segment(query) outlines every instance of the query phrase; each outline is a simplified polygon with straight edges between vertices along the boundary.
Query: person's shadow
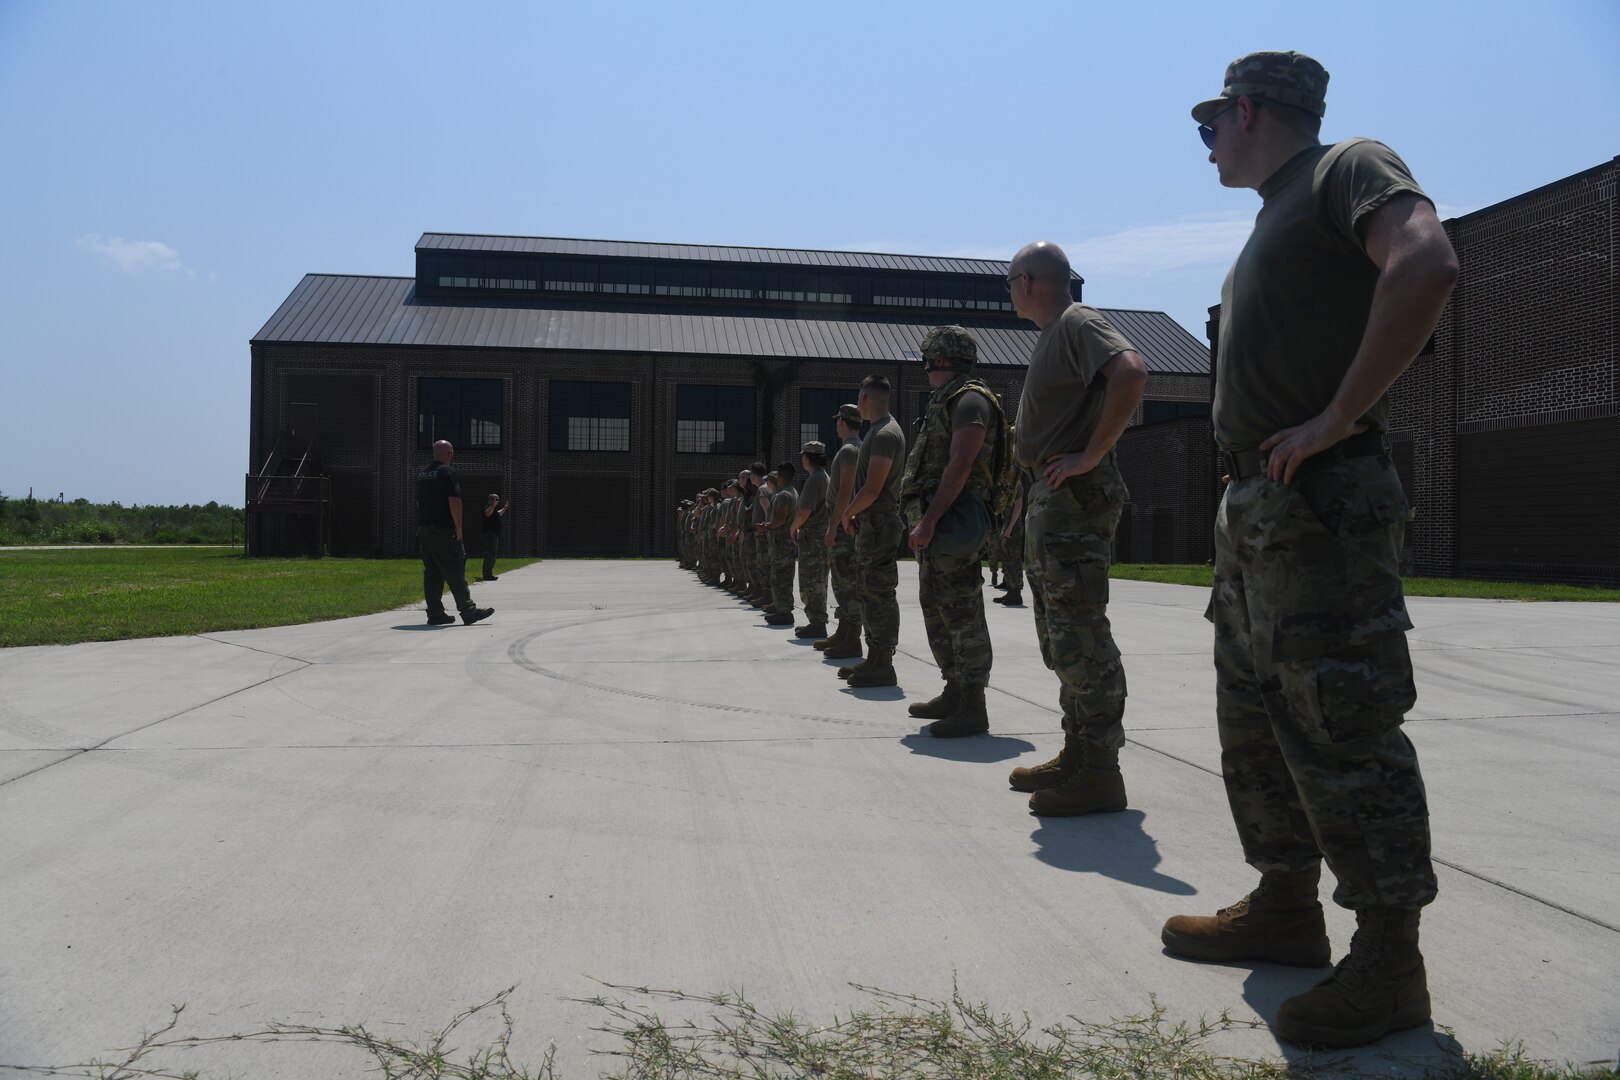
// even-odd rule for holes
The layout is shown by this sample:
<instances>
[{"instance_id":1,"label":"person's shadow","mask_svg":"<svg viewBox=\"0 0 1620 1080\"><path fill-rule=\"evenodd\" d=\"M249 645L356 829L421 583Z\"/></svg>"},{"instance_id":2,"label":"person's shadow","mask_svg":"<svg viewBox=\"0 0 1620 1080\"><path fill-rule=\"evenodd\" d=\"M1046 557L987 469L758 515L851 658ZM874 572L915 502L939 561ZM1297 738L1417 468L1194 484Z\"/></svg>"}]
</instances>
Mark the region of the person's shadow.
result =
<instances>
[{"instance_id":1,"label":"person's shadow","mask_svg":"<svg viewBox=\"0 0 1620 1080\"><path fill-rule=\"evenodd\" d=\"M1318 1077L1328 1065L1345 1075L1416 1078L1447 1074L1464 1060L1464 1049L1450 1033L1436 1028L1431 1022L1409 1030L1390 1034L1368 1046L1348 1049L1310 1049L1277 1039L1279 1052L1290 1065L1289 1076ZM1243 998L1256 1015L1272 1025L1283 1000L1305 991L1329 974L1332 968L1298 968L1261 961L1243 961L1229 966L1253 967L1244 981Z\"/></svg>"},{"instance_id":2,"label":"person's shadow","mask_svg":"<svg viewBox=\"0 0 1620 1080\"><path fill-rule=\"evenodd\" d=\"M1023 739L1001 736L950 738L937 738L921 732L902 737L900 742L914 754L959 762L984 764L1008 760L1035 749L1034 745Z\"/></svg>"},{"instance_id":3,"label":"person's shadow","mask_svg":"<svg viewBox=\"0 0 1620 1080\"><path fill-rule=\"evenodd\" d=\"M1175 895L1194 895L1197 891L1189 884L1154 869L1162 861L1156 842L1143 828L1144 814L1136 809L1116 813L1103 813L1064 818L1044 817L1030 836L1036 846L1033 857L1055 868L1078 873L1095 873L1131 884Z\"/></svg>"},{"instance_id":4,"label":"person's shadow","mask_svg":"<svg viewBox=\"0 0 1620 1080\"><path fill-rule=\"evenodd\" d=\"M423 622L421 623L403 624L392 626L391 629L399 631L427 631L440 630L442 626Z\"/></svg>"},{"instance_id":5,"label":"person's shadow","mask_svg":"<svg viewBox=\"0 0 1620 1080\"><path fill-rule=\"evenodd\" d=\"M884 701L895 701L904 700L905 696L903 688L899 686L875 687L853 687L846 684L842 687L841 692L863 700Z\"/></svg>"}]
</instances>

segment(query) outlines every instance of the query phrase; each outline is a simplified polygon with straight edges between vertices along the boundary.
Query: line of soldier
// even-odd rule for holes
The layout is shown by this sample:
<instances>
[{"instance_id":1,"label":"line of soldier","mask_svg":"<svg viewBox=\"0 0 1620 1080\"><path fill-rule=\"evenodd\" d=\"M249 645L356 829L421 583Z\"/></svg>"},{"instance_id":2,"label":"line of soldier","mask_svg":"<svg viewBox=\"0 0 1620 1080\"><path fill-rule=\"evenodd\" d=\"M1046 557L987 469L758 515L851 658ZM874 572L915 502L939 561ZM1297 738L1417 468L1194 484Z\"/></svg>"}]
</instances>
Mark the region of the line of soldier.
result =
<instances>
[{"instance_id":1,"label":"line of soldier","mask_svg":"<svg viewBox=\"0 0 1620 1080\"><path fill-rule=\"evenodd\" d=\"M1332 957L1317 886L1325 860L1339 882L1332 898L1357 914L1349 952L1323 980L1280 1004L1274 1030L1300 1045L1353 1046L1429 1022L1432 1009L1418 939L1419 913L1436 895L1424 784L1401 722L1416 700L1397 551L1410 508L1387 450L1388 390L1434 330L1459 268L1432 202L1394 151L1368 138L1321 144L1328 72L1299 52L1254 52L1229 64L1222 93L1191 110L1222 185L1256 190L1264 206L1223 287L1212 423L1229 481L1215 522L1215 577L1210 602L1223 778L1245 860L1262 875L1254 891L1211 916L1173 916L1160 931L1167 952L1194 960L1324 966ZM833 550L840 629L818 644L828 656L858 656L864 626L866 659L839 672L854 686L894 685L896 549L902 536L917 555L924 628L946 685L936 698L909 707L940 738L988 732L984 694L993 656L984 616L981 556L993 512L1007 509L1008 486L995 483L1010 459L1021 475L1026 560L1041 658L1057 674L1065 745L1054 760L1010 774L1036 814L1080 814L1126 808L1120 764L1126 679L1106 611L1111 544L1128 494L1113 449L1139 403L1148 376L1139 354L1095 309L1070 299L1070 262L1054 243L1024 246L1009 263L1007 285L1016 313L1039 326L1013 431L993 391L972 376L978 342L961 326L934 327L920 345L932 392L904 470L905 439L888 410L889 384L869 377L856 406L840 409L840 437L854 439L853 413L869 425L849 468L835 471L825 545ZM725 563L725 492L708 491L691 521L684 558L715 584L728 564L757 576L745 559ZM791 612L791 600L772 578L773 613ZM783 528L773 508L764 529Z\"/></svg>"}]
</instances>

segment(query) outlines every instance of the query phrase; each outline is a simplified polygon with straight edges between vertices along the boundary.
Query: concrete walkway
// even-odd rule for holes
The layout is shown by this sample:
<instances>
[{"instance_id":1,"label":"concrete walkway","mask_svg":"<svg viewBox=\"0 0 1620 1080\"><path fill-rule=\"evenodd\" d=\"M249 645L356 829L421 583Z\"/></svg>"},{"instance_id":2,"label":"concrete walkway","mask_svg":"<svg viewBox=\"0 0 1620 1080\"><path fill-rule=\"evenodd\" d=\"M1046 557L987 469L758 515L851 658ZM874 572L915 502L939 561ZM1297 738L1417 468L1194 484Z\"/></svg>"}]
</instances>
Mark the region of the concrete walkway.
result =
<instances>
[{"instance_id":1,"label":"concrete walkway","mask_svg":"<svg viewBox=\"0 0 1620 1080\"><path fill-rule=\"evenodd\" d=\"M1084 819L1037 820L1005 785L1006 770L1056 752L1055 679L1040 664L1029 610L989 605L996 648L991 737L942 743L920 736L904 705L938 690L917 610L914 566L902 563L901 688L852 692L815 651L667 562L544 562L474 589L498 614L478 627L426 628L420 608L291 628L0 652L0 1062L74 1062L128 1043L186 1001L185 1032L229 1035L267 1019L372 1025L412 1037L514 983L515 1049L532 1062L555 1039L564 1077L588 1077L609 1066L595 1010L574 1002L604 981L705 991L744 990L760 1007L818 1021L866 1002L850 982L930 996L964 995L1042 1022L1140 1013L1154 993L1178 1016L1268 1015L1317 972L1183 963L1161 952L1157 931L1169 914L1213 911L1253 886L1235 841L1219 777L1203 590L1116 582L1112 610L1131 685L1125 766L1132 810ZM1423 925L1437 1020L1456 1034L1425 1030L1394 1037L1357 1058L1385 1075L1415 1074L1439 1056L1520 1038L1537 1057L1614 1062L1620 1038L1620 605L1412 600L1420 700L1409 725L1429 784L1442 893ZM297 1044L190 1053L183 1066L256 1077L366 1076L367 1060ZM1231 1052L1299 1055L1255 1031L1221 1044ZM1329 929L1341 950L1353 923L1335 909Z\"/></svg>"}]
</instances>

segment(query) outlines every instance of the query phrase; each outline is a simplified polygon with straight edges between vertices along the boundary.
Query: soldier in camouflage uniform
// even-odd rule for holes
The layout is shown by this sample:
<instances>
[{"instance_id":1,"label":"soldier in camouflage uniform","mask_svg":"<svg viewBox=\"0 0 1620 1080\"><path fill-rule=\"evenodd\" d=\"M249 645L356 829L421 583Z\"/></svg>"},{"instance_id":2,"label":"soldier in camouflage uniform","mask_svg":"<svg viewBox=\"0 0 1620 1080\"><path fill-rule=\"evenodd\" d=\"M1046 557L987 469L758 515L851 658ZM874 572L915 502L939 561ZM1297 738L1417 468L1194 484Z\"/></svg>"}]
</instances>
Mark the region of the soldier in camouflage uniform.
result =
<instances>
[{"instance_id":1,"label":"soldier in camouflage uniform","mask_svg":"<svg viewBox=\"0 0 1620 1080\"><path fill-rule=\"evenodd\" d=\"M1400 727L1415 698L1398 553L1409 507L1384 442L1389 416L1387 390L1432 334L1457 275L1457 259L1431 202L1393 150L1365 138L1324 146L1318 141L1328 76L1317 61L1297 53L1260 52L1229 65L1222 95L1191 110L1224 186L1257 189L1264 207L1222 290L1218 370L1212 420L1230 479L1217 518L1215 579L1208 616L1214 622L1218 722L1225 784L1246 860L1263 875L1256 891L1212 916L1178 916L1166 922L1161 939L1171 952L1200 959L1325 963L1332 954L1316 889L1324 857L1338 881L1333 899L1356 912L1358 926L1347 956L1316 987L1282 1002L1274 1025L1279 1036L1304 1045L1355 1046L1431 1019L1425 964L1418 947L1419 913L1435 896L1425 792L1414 749Z\"/></svg>"},{"instance_id":2,"label":"soldier in camouflage uniform","mask_svg":"<svg viewBox=\"0 0 1620 1080\"><path fill-rule=\"evenodd\" d=\"M1025 535L1024 514L1028 481L1013 456L1008 454L1008 463L1000 483L1002 494L1001 501L1010 505L1002 520L998 520L997 534L1003 554L1001 583L997 587L1004 591L1004 595L994 598L995 603L1010 606L1023 606ZM1009 438L1016 438L1016 426L1009 427Z\"/></svg>"},{"instance_id":3,"label":"soldier in camouflage uniform","mask_svg":"<svg viewBox=\"0 0 1620 1080\"><path fill-rule=\"evenodd\" d=\"M853 495L842 517L842 528L856 537L856 555L861 577L861 604L868 655L860 665L839 669L839 675L855 687L893 686L898 682L892 661L898 641L900 613L897 598L898 577L897 554L903 531L898 511L898 490L903 474L906 444L904 432L890 413L891 386L884 376L870 376L863 382L858 400L861 416L871 424L858 452Z\"/></svg>"},{"instance_id":4,"label":"soldier in camouflage uniform","mask_svg":"<svg viewBox=\"0 0 1620 1080\"><path fill-rule=\"evenodd\" d=\"M714 585L718 580L715 563L717 546L713 534L713 521L718 492L713 488L709 488L700 493L700 505L693 525L694 537L699 553L699 577L705 584Z\"/></svg>"},{"instance_id":5,"label":"soldier in camouflage uniform","mask_svg":"<svg viewBox=\"0 0 1620 1080\"><path fill-rule=\"evenodd\" d=\"M859 435L861 418L858 405L849 403L840 406L835 418L836 431L842 441L829 469L829 495L833 511L826 528L824 544L830 553L832 587L837 606L835 612L838 624L834 634L813 644L830 659L861 657L860 576L855 554L854 537L841 528L841 521L853 494L853 483L861 442Z\"/></svg>"},{"instance_id":6,"label":"soldier in camouflage uniform","mask_svg":"<svg viewBox=\"0 0 1620 1080\"><path fill-rule=\"evenodd\" d=\"M931 328L919 348L932 390L921 430L908 458L901 489L901 507L910 528L907 544L916 555L919 568L919 596L929 643L946 685L936 698L909 706L910 716L934 720L927 730L935 737L960 737L988 732L985 695L992 663L992 646L983 608L982 540L969 552L947 550L944 541L936 542L936 529L949 510L976 500L988 524L1006 441L1006 425L999 399L989 386L971 376L977 357L977 340L960 325Z\"/></svg>"},{"instance_id":7,"label":"soldier in camouflage uniform","mask_svg":"<svg viewBox=\"0 0 1620 1080\"><path fill-rule=\"evenodd\" d=\"M801 447L801 463L807 475L799 491L790 534L799 554L797 569L800 599L808 622L795 628L796 638L826 638L828 566L828 550L823 540L832 509L826 465L825 445L819 441L808 441Z\"/></svg>"},{"instance_id":8,"label":"soldier in camouflage uniform","mask_svg":"<svg viewBox=\"0 0 1620 1080\"><path fill-rule=\"evenodd\" d=\"M793 624L793 584L797 554L791 536L792 520L796 496L792 481L796 470L791 462L784 462L768 477L771 491L770 516L763 529L769 542L771 603L766 610L765 622L772 626Z\"/></svg>"},{"instance_id":9,"label":"soldier in camouflage uniform","mask_svg":"<svg viewBox=\"0 0 1620 1080\"><path fill-rule=\"evenodd\" d=\"M1008 284L1016 312L1042 328L1032 353L1018 412L1014 453L1031 481L1027 515L1026 551L1037 633L1044 662L1058 675L1065 742L1059 756L1037 767L1015 769L1008 780L1015 790L1030 792L1029 808L1039 815L1072 815L1125 809L1126 795L1117 755L1124 744L1125 674L1107 615L1109 564L1114 535L1128 494L1113 450L1142 397L1148 374L1140 356L1095 308L1072 300L1068 257L1054 244L1039 242L1022 247L1011 262Z\"/></svg>"},{"instance_id":10,"label":"soldier in camouflage uniform","mask_svg":"<svg viewBox=\"0 0 1620 1080\"><path fill-rule=\"evenodd\" d=\"M771 574L768 539L762 527L770 518L770 493L767 489L767 466L762 462L755 461L748 470L750 488L753 495L745 540L750 569L751 585L745 599L756 609L769 607L772 601L771 586Z\"/></svg>"}]
</instances>

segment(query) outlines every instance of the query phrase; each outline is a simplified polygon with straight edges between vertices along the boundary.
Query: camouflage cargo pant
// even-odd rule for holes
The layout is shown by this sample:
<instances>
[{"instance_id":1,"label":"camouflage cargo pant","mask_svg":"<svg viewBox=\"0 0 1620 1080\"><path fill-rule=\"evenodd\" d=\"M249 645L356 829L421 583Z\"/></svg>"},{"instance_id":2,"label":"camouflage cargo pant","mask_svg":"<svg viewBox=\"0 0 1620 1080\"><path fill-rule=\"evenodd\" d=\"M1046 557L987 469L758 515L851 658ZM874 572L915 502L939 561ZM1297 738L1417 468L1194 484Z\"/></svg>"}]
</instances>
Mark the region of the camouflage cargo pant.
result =
<instances>
[{"instance_id":1,"label":"camouflage cargo pant","mask_svg":"<svg viewBox=\"0 0 1620 1080\"><path fill-rule=\"evenodd\" d=\"M823 517L809 519L801 529L798 544L798 563L797 568L800 599L809 624L825 624L827 617L827 601L829 553L823 541L827 520Z\"/></svg>"},{"instance_id":2,"label":"camouflage cargo pant","mask_svg":"<svg viewBox=\"0 0 1620 1080\"><path fill-rule=\"evenodd\" d=\"M898 577L897 552L904 525L896 511L869 511L856 518L858 530L855 539L856 557L860 575L861 612L867 645L872 649L892 651L897 647L900 615L897 597Z\"/></svg>"},{"instance_id":3,"label":"camouflage cargo pant","mask_svg":"<svg viewBox=\"0 0 1620 1080\"><path fill-rule=\"evenodd\" d=\"M1064 730L1106 747L1118 748L1124 745L1123 713L1126 696L1126 679L1107 615L1108 573L1113 539L1128 493L1111 452L1092 472L1072 478L1054 490L1041 474L1033 474L1026 507L1026 560L1038 638L1044 662L1058 675Z\"/></svg>"},{"instance_id":4,"label":"camouflage cargo pant","mask_svg":"<svg viewBox=\"0 0 1620 1080\"><path fill-rule=\"evenodd\" d=\"M919 568L919 598L930 648L946 682L976 687L987 686L992 664L992 645L984 614L983 577L979 558L934 554L925 549L916 556Z\"/></svg>"},{"instance_id":5,"label":"camouflage cargo pant","mask_svg":"<svg viewBox=\"0 0 1620 1080\"><path fill-rule=\"evenodd\" d=\"M749 570L751 590L769 593L771 588L769 542L766 535L751 534L745 542L749 547Z\"/></svg>"},{"instance_id":6,"label":"camouflage cargo pant","mask_svg":"<svg viewBox=\"0 0 1620 1080\"><path fill-rule=\"evenodd\" d=\"M857 623L861 622L861 607L860 600L861 580L856 553L855 539L839 528L834 546L830 552L831 578L836 605L835 616L840 621L852 620Z\"/></svg>"},{"instance_id":7,"label":"camouflage cargo pant","mask_svg":"<svg viewBox=\"0 0 1620 1080\"><path fill-rule=\"evenodd\" d=\"M794 609L793 588L795 572L796 552L787 527L769 531L769 534L771 610L781 613L791 613Z\"/></svg>"},{"instance_id":8,"label":"camouflage cargo pant","mask_svg":"<svg viewBox=\"0 0 1620 1080\"><path fill-rule=\"evenodd\" d=\"M1324 457L1310 461L1287 487L1256 474L1231 483L1217 515L1215 580L1208 615L1214 624L1218 722L1225 784L1246 860L1261 871L1304 869L1325 857L1338 882L1333 899L1345 907L1424 905L1436 896L1424 786L1414 749L1400 727L1416 696L1405 631L1410 629L1398 567L1398 552L1409 507L1388 457Z\"/></svg>"},{"instance_id":9,"label":"camouflage cargo pant","mask_svg":"<svg viewBox=\"0 0 1620 1080\"><path fill-rule=\"evenodd\" d=\"M1025 548L1025 515L1021 512L1010 534L1003 542L1002 580L1009 592L1021 592L1024 584Z\"/></svg>"}]
</instances>

